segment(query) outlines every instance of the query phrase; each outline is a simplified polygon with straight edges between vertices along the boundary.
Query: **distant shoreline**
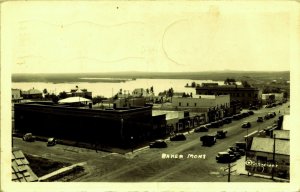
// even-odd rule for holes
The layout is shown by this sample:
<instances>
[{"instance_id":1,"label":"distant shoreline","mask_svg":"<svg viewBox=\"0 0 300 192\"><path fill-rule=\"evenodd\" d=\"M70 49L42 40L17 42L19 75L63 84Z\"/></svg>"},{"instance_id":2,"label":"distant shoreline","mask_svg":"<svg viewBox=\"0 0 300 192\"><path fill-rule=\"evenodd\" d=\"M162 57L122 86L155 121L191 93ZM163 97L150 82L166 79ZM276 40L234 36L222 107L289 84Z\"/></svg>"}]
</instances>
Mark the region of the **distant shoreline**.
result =
<instances>
[{"instance_id":1,"label":"distant shoreline","mask_svg":"<svg viewBox=\"0 0 300 192\"><path fill-rule=\"evenodd\" d=\"M224 81L227 77L233 78L238 81L245 80L251 81L264 80L268 80L279 79L285 81L290 81L290 71L276 72L254 72L232 71L226 71L222 72L218 71L216 72L169 72L158 72L154 73L148 72L126 72L104 73L81 73L45 74L12 74L12 82L40 82L63 83L78 82L95 83L99 82L116 83L124 82L139 79L180 79L199 80L203 80Z\"/></svg>"}]
</instances>

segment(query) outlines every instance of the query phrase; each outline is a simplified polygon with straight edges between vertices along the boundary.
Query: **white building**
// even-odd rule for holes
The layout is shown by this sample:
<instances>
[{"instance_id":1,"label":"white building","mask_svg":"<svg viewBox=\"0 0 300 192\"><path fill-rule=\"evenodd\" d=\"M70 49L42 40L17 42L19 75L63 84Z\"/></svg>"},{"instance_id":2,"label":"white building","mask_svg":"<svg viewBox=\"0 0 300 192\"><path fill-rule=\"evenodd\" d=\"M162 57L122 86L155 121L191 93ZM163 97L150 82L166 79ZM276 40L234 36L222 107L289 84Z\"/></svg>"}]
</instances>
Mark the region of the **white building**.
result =
<instances>
[{"instance_id":1,"label":"white building","mask_svg":"<svg viewBox=\"0 0 300 192\"><path fill-rule=\"evenodd\" d=\"M172 99L172 105L177 108L180 109L190 109L193 111L197 111L201 112L201 111L205 112L207 109L212 108L220 108L224 107L225 108L229 108L230 106L230 96L228 95L221 95L217 96L213 95L207 96L201 96L197 95L198 97L199 98L193 97L194 98L188 97L177 97Z\"/></svg>"}]
</instances>

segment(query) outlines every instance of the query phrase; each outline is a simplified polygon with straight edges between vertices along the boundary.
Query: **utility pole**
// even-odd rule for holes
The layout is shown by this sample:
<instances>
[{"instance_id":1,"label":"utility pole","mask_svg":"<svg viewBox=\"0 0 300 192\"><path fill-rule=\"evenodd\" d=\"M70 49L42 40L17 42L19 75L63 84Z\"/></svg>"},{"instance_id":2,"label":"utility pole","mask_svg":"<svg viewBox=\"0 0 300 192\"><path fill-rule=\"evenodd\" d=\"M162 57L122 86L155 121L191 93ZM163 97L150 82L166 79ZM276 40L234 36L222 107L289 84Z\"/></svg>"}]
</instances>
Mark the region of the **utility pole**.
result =
<instances>
[{"instance_id":1,"label":"utility pole","mask_svg":"<svg viewBox=\"0 0 300 192\"><path fill-rule=\"evenodd\" d=\"M276 134L274 134L273 137L274 141L273 148L273 159L272 163L273 161L272 170L272 181L274 179L274 175L275 161L275 148Z\"/></svg>"},{"instance_id":2,"label":"utility pole","mask_svg":"<svg viewBox=\"0 0 300 192\"><path fill-rule=\"evenodd\" d=\"M231 167L232 168L237 164L233 164L231 165L230 161L228 164L228 168L225 168L224 171L228 170L227 177L228 175L228 182L230 182L230 179L231 173L236 172L236 170L231 171ZM225 173L224 177L226 175Z\"/></svg>"}]
</instances>

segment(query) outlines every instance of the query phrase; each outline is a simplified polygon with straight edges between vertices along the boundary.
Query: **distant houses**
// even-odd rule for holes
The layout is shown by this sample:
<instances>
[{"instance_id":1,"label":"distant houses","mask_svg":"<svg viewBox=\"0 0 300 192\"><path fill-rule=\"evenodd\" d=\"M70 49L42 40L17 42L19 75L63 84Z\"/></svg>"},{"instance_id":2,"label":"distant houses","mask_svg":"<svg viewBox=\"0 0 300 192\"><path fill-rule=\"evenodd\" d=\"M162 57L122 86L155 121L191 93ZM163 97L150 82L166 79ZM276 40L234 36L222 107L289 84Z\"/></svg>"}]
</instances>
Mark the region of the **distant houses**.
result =
<instances>
[{"instance_id":1,"label":"distant houses","mask_svg":"<svg viewBox=\"0 0 300 192\"><path fill-rule=\"evenodd\" d=\"M22 91L22 95L23 99L41 99L43 98L43 94L40 90L33 88L31 89L30 89L27 91Z\"/></svg>"}]
</instances>

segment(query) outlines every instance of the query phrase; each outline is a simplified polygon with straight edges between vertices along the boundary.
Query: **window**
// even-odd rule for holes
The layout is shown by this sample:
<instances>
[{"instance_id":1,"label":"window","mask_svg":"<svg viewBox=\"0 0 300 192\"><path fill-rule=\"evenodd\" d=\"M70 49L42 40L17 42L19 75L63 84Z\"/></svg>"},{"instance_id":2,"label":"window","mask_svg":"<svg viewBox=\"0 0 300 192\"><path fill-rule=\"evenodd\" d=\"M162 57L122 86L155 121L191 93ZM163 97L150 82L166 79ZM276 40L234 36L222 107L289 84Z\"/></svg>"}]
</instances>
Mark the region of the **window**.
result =
<instances>
[{"instance_id":1,"label":"window","mask_svg":"<svg viewBox=\"0 0 300 192\"><path fill-rule=\"evenodd\" d=\"M194 103L195 108L197 105L197 103Z\"/></svg>"},{"instance_id":2,"label":"window","mask_svg":"<svg viewBox=\"0 0 300 192\"><path fill-rule=\"evenodd\" d=\"M189 103L187 103L187 106L189 106Z\"/></svg>"},{"instance_id":3,"label":"window","mask_svg":"<svg viewBox=\"0 0 300 192\"><path fill-rule=\"evenodd\" d=\"M181 106L181 102L179 102L179 106Z\"/></svg>"}]
</instances>

